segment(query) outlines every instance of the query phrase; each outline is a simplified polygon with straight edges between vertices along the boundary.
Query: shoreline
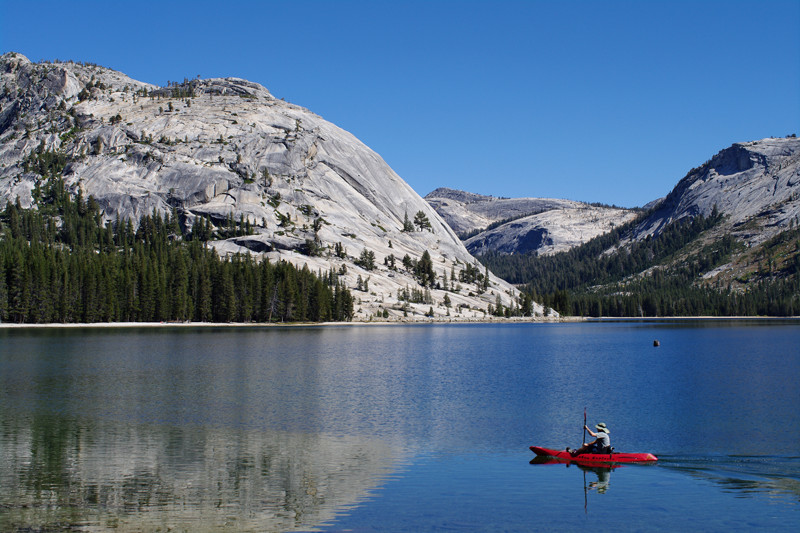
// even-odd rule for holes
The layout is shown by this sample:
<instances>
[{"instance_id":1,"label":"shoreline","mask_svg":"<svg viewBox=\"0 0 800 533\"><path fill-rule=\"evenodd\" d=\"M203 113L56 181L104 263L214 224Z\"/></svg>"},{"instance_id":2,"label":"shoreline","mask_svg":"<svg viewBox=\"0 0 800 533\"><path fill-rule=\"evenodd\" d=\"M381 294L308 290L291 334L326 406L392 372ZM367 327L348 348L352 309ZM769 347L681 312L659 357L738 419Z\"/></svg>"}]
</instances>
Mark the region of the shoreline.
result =
<instances>
[{"instance_id":1,"label":"shoreline","mask_svg":"<svg viewBox=\"0 0 800 533\"><path fill-rule=\"evenodd\" d=\"M39 329L122 328L234 328L312 327L393 326L424 325L494 324L547 324L593 322L654 322L677 321L800 321L800 316L783 317L775 316L678 316L674 317L522 317L506 319L457 319L445 320L437 319L415 320L381 320L337 322L251 323L174 322L111 322L89 323L52 323L36 324L0 323L0 329Z\"/></svg>"},{"instance_id":2,"label":"shoreline","mask_svg":"<svg viewBox=\"0 0 800 533\"><path fill-rule=\"evenodd\" d=\"M535 317L521 317L514 319L464 319L444 320L440 319L400 320L379 320L339 322L295 322L277 323L255 322L245 323L238 322L228 323L198 322L110 322L88 323L52 323L34 324L0 323L0 329L51 328L157 328L184 327L207 328L217 327L224 328L321 327L339 326L341 327L360 326L447 325L470 324L557 323L562 322L581 322L586 320L580 317L557 317L553 318Z\"/></svg>"}]
</instances>

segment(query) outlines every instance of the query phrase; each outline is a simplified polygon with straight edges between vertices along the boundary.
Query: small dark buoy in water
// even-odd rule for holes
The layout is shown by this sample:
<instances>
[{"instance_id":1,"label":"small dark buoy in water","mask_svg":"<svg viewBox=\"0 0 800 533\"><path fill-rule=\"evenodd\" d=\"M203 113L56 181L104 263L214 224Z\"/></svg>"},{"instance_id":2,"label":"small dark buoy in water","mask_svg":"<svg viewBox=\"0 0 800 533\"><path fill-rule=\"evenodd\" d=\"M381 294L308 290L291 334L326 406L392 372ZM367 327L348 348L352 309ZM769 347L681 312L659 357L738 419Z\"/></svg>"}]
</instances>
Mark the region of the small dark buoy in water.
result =
<instances>
[{"instance_id":1,"label":"small dark buoy in water","mask_svg":"<svg viewBox=\"0 0 800 533\"><path fill-rule=\"evenodd\" d=\"M654 340L653 342L653 346L656 347L660 346L660 341L658 340Z\"/></svg>"}]
</instances>

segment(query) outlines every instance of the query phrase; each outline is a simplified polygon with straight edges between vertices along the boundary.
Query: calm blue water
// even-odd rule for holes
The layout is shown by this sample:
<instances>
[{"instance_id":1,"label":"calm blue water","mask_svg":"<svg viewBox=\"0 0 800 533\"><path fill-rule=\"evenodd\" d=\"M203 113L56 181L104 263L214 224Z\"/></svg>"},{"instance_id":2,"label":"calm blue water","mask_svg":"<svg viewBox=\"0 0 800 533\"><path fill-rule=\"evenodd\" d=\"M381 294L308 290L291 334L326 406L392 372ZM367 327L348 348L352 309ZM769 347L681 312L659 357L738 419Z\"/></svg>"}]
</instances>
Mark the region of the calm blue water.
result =
<instances>
[{"instance_id":1,"label":"calm blue water","mask_svg":"<svg viewBox=\"0 0 800 533\"><path fill-rule=\"evenodd\" d=\"M676 321L552 324L259 328L57 329L0 330L0 530L50 528L83 530L166 531L439 531L624 530L659 531L678 528L709 531L800 530L800 321ZM617 451L649 451L660 457L658 465L585 470L575 466L530 464L532 444L556 448L581 445L584 408L590 424L606 421Z\"/></svg>"}]
</instances>

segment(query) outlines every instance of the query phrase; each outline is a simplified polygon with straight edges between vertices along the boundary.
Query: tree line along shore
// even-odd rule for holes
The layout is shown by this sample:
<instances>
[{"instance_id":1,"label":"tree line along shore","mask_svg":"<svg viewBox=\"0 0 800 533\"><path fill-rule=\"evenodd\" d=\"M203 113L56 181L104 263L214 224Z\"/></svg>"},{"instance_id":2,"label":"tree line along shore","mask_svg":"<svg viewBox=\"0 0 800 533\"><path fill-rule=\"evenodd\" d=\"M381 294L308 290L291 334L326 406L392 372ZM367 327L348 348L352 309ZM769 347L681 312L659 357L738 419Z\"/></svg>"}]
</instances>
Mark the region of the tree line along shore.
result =
<instances>
[{"instance_id":1,"label":"tree line along shore","mask_svg":"<svg viewBox=\"0 0 800 533\"><path fill-rule=\"evenodd\" d=\"M335 272L312 273L308 268L300 269L287 262L258 261L248 253L222 257L207 245L207 237L190 232L183 236L176 214L142 216L135 228L130 220L104 224L98 204L93 198L71 197L62 180L53 178L44 182L34 193L38 209L22 209L18 203L8 203L0 215L0 321L17 323L184 322L248 323L349 321L353 316L353 297Z\"/></svg>"}]
</instances>

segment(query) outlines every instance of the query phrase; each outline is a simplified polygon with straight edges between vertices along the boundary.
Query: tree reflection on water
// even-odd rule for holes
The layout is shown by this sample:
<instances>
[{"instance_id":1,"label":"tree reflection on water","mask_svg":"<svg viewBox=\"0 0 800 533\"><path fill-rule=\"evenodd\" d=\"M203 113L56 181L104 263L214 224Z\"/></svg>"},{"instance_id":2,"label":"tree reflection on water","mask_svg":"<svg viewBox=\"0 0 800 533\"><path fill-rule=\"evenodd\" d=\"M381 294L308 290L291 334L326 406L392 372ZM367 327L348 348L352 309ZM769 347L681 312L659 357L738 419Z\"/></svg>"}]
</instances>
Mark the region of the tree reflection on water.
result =
<instances>
[{"instance_id":1,"label":"tree reflection on water","mask_svg":"<svg viewBox=\"0 0 800 533\"><path fill-rule=\"evenodd\" d=\"M236 430L219 428L130 425L104 421L88 421L55 415L36 415L28 419L4 419L0 429L0 509L0 530L15 530L19 528L49 529L90 528L219 530L225 528L238 531L288 530L314 527L334 519L338 512L357 504L382 483L398 454L380 441L334 436Z\"/></svg>"}]
</instances>

